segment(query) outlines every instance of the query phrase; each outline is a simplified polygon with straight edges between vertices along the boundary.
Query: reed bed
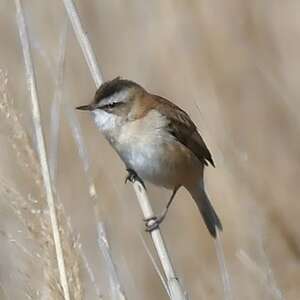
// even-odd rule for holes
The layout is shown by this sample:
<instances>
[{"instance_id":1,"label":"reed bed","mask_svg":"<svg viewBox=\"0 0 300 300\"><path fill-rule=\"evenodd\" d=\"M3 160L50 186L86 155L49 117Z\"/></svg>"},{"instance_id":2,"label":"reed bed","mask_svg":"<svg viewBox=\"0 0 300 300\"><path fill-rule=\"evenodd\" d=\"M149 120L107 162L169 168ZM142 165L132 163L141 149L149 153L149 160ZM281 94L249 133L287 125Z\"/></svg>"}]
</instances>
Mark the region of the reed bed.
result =
<instances>
[{"instance_id":1,"label":"reed bed","mask_svg":"<svg viewBox=\"0 0 300 300\"><path fill-rule=\"evenodd\" d=\"M65 270L64 281L58 267L51 219L40 161L38 141L33 124L28 83L16 19L16 11L13 1L3 1L0 31L3 41L0 51L0 211L0 299L167 299L171 296L169 283L164 274L152 241L144 231L143 217L136 202L134 191L124 183L125 171L120 161L96 129L88 116L77 114L73 107L90 102L97 87L104 77L108 79L121 75L139 82L151 91L171 99L188 111L197 124L215 158L217 169L207 169L205 178L210 195L223 221L224 231L221 244L210 239L188 194L181 190L161 230L180 279L181 297L192 299L249 299L295 300L299 298L299 229L297 223L299 207L296 197L299 193L299 119L297 113L299 106L299 51L297 13L299 4L291 1L284 4L231 0L223 4L204 0L184 3L179 1L149 2L134 1L125 4L118 1L94 1L75 1L81 24L68 17L62 1L30 3L22 1L24 18L27 27L40 109L40 115L48 166L48 183L52 186L57 220L56 231L60 237ZM170 195L164 191L148 185L147 192L154 211L159 212ZM79 44L72 28L83 42ZM214 248L221 250L216 256ZM87 37L90 42L86 48Z\"/></svg>"}]
</instances>

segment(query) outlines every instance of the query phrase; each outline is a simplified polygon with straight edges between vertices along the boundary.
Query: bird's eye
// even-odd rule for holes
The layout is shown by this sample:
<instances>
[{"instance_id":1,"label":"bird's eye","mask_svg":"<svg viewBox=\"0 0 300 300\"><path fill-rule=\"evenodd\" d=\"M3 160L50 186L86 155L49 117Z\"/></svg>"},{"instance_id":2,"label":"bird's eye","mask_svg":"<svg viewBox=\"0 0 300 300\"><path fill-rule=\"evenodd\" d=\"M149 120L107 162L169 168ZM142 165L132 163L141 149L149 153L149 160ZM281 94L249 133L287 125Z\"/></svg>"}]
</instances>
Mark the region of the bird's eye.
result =
<instances>
[{"instance_id":1,"label":"bird's eye","mask_svg":"<svg viewBox=\"0 0 300 300\"><path fill-rule=\"evenodd\" d=\"M98 108L103 109L111 109L116 106L116 103L109 103L100 107Z\"/></svg>"},{"instance_id":2,"label":"bird's eye","mask_svg":"<svg viewBox=\"0 0 300 300\"><path fill-rule=\"evenodd\" d=\"M106 105L108 106L107 107L111 109L112 108L117 104L115 103L110 103Z\"/></svg>"},{"instance_id":3,"label":"bird's eye","mask_svg":"<svg viewBox=\"0 0 300 300\"><path fill-rule=\"evenodd\" d=\"M123 103L119 102L111 102L113 103L109 103L104 105L98 108L101 109L105 109L103 110L107 109L111 109Z\"/></svg>"}]
</instances>

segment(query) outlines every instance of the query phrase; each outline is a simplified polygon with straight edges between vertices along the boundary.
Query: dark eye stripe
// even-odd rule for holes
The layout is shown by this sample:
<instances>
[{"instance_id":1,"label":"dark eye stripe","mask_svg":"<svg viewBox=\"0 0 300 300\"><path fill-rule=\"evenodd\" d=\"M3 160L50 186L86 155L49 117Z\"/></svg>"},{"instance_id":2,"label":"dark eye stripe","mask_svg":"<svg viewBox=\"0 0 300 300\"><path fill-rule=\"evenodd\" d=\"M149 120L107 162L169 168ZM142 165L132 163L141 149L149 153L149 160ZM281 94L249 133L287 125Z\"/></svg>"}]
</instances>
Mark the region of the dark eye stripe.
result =
<instances>
[{"instance_id":1,"label":"dark eye stripe","mask_svg":"<svg viewBox=\"0 0 300 300\"><path fill-rule=\"evenodd\" d=\"M101 109L111 109L117 106L124 104L123 102L112 102L114 103L110 103L99 107Z\"/></svg>"}]
</instances>

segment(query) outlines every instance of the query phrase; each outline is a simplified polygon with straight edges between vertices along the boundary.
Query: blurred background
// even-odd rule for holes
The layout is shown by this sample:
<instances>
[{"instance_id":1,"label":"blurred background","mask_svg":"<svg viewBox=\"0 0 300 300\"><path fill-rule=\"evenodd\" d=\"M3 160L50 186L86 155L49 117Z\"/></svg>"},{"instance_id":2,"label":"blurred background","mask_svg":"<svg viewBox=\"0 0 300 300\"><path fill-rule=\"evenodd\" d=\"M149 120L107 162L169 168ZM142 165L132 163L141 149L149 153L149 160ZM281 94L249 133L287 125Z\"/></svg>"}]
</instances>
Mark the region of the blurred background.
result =
<instances>
[{"instance_id":1,"label":"blurred background","mask_svg":"<svg viewBox=\"0 0 300 300\"><path fill-rule=\"evenodd\" d=\"M295 300L300 298L300 232L299 228L300 126L300 36L299 1L228 0L223 2L210 0L188 1L167 0L163 1L77 0L76 4L105 79L121 76L136 81L151 92L170 99L188 112L197 125L214 157L216 168L207 168L205 177L208 193L223 223L224 230L222 238L234 299L282 299ZM59 128L59 140L55 187L73 299L112 299L108 274L103 257L97 245L96 222L88 189L88 181L68 120L68 109L90 102L95 92L95 87L72 29L68 23L62 1L23 1L34 61L44 129L49 157L53 156L51 110L58 117L53 124ZM17 26L14 0L0 0L0 35L2 40L0 50L0 211L0 299L61 299L48 215L36 152L34 131L31 116L30 96L27 90L24 64ZM145 232L142 217L132 187L123 183L126 174L123 164L96 129L89 114L74 112L80 124L91 165L91 177L98 193L97 206L105 223L113 257L123 290L128 299L167 299L167 295L145 250L141 236L154 254L151 241ZM224 299L222 279L213 243L190 196L182 189L161 228L179 277L191 299ZM156 213L161 212L171 192L148 185L148 192ZM66 31L63 84L57 85L62 40ZM56 92L62 93L60 109L53 107Z\"/></svg>"}]
</instances>

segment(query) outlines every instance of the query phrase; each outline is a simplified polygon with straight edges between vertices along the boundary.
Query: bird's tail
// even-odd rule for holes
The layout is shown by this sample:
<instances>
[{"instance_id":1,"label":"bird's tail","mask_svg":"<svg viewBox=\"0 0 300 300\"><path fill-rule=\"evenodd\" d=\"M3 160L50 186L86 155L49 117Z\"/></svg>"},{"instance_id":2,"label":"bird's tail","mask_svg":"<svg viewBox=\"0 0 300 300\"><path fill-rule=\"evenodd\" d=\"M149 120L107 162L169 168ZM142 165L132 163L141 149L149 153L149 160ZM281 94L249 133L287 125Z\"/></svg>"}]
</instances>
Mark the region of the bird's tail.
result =
<instances>
[{"instance_id":1,"label":"bird's tail","mask_svg":"<svg viewBox=\"0 0 300 300\"><path fill-rule=\"evenodd\" d=\"M210 201L204 189L203 183L199 183L196 188L190 188L188 189L196 203L198 208L211 235L215 238L216 238L216 228L221 231L222 231L223 228L221 222Z\"/></svg>"}]
</instances>

